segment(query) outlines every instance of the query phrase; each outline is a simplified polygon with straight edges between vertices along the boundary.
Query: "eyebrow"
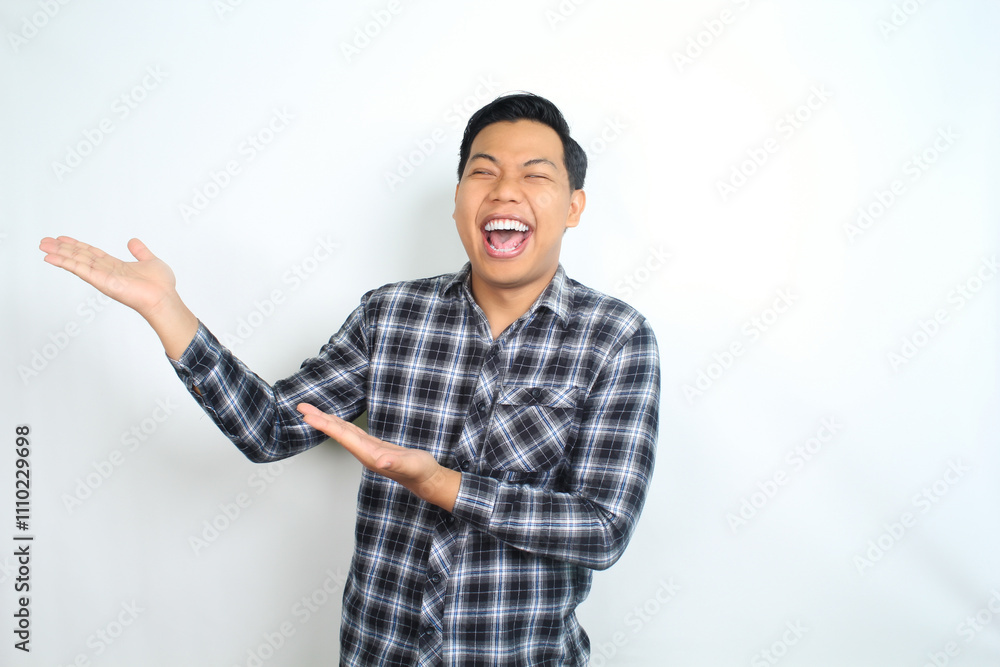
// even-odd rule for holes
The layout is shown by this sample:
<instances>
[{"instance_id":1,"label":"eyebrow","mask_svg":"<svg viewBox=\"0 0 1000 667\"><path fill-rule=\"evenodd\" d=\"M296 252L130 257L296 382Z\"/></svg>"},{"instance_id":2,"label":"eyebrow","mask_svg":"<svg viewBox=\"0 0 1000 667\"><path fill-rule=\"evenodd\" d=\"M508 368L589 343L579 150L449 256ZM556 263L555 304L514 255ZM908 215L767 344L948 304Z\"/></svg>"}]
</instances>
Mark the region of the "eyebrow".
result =
<instances>
[{"instance_id":1,"label":"eyebrow","mask_svg":"<svg viewBox=\"0 0 1000 667\"><path fill-rule=\"evenodd\" d=\"M545 158L534 158L522 163L524 167L532 166L538 164L547 164L558 171L558 166L550 160ZM488 160L500 166L500 161L495 156L485 153L477 153L469 157L469 162L475 159L480 158Z\"/></svg>"}]
</instances>

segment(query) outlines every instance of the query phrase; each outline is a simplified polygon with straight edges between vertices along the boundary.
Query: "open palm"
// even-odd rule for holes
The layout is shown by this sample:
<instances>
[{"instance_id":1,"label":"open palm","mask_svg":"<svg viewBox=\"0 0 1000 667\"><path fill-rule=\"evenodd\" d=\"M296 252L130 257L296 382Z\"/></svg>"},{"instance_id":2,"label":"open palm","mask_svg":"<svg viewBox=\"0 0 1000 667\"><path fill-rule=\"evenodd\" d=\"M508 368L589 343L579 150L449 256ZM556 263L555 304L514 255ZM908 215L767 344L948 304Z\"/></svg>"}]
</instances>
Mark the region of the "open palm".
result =
<instances>
[{"instance_id":1,"label":"open palm","mask_svg":"<svg viewBox=\"0 0 1000 667\"><path fill-rule=\"evenodd\" d=\"M109 297L133 309L148 319L174 293L176 282L173 272L167 264L158 258L140 241L134 238L128 242L128 249L137 261L127 262L118 259L97 248L67 236L55 238L45 237L38 246L45 254L44 261L64 269L76 275Z\"/></svg>"}]
</instances>

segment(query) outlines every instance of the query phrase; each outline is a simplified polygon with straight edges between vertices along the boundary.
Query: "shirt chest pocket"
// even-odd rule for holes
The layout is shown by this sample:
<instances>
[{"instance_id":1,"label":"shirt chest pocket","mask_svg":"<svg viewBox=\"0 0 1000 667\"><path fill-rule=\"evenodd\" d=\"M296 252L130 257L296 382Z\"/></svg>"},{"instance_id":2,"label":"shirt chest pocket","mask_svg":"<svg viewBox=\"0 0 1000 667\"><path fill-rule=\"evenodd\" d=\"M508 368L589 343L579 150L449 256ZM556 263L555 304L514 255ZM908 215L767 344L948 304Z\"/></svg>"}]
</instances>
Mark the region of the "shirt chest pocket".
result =
<instances>
[{"instance_id":1,"label":"shirt chest pocket","mask_svg":"<svg viewBox=\"0 0 1000 667\"><path fill-rule=\"evenodd\" d=\"M496 401L489 434L482 453L482 463L503 479L510 481L525 481L554 472L564 460L568 446L576 438L579 389L574 387L508 386L503 388Z\"/></svg>"}]
</instances>

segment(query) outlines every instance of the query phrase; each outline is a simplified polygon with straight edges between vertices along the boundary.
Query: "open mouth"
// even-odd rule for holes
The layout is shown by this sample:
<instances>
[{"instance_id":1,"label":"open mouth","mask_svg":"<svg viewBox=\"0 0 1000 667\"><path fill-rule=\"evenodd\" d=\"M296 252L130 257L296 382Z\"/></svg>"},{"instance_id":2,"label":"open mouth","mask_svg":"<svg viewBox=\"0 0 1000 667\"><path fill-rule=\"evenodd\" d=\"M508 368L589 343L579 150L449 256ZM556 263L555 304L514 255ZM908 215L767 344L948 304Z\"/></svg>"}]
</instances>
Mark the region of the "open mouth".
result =
<instances>
[{"instance_id":1,"label":"open mouth","mask_svg":"<svg viewBox=\"0 0 1000 667\"><path fill-rule=\"evenodd\" d=\"M494 257L506 258L515 256L523 250L525 243L532 233L531 227L517 219L498 217L489 220L483 228L483 236L488 254Z\"/></svg>"}]
</instances>

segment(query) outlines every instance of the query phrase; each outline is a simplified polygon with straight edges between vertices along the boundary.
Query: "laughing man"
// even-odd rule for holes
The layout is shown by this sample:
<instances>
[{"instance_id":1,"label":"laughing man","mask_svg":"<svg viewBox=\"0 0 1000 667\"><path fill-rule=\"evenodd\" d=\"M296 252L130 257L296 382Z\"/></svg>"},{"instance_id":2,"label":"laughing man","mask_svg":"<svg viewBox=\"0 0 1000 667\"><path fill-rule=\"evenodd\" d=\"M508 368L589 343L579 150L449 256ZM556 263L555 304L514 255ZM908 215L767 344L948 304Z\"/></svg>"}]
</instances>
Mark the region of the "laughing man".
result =
<instances>
[{"instance_id":1,"label":"laughing man","mask_svg":"<svg viewBox=\"0 0 1000 667\"><path fill-rule=\"evenodd\" d=\"M261 463L295 455L332 436L364 465L358 498L354 554L344 592L341 634L341 665L586 665L590 643L574 612L591 588L592 571L608 568L622 556L641 511L652 471L658 418L659 364L655 338L646 320L631 307L569 279L558 261L564 231L577 225L585 206L586 157L557 108L544 98L524 93L499 97L475 113L467 125L461 146L453 218L470 261L458 273L388 285L368 292L337 334L293 375L269 386L223 347L177 296L172 271L136 238L127 245L136 262L123 262L69 237L42 239L45 261L68 270L143 316L158 334L171 364L201 407L248 458ZM349 422L368 411L368 433Z\"/></svg>"}]
</instances>

